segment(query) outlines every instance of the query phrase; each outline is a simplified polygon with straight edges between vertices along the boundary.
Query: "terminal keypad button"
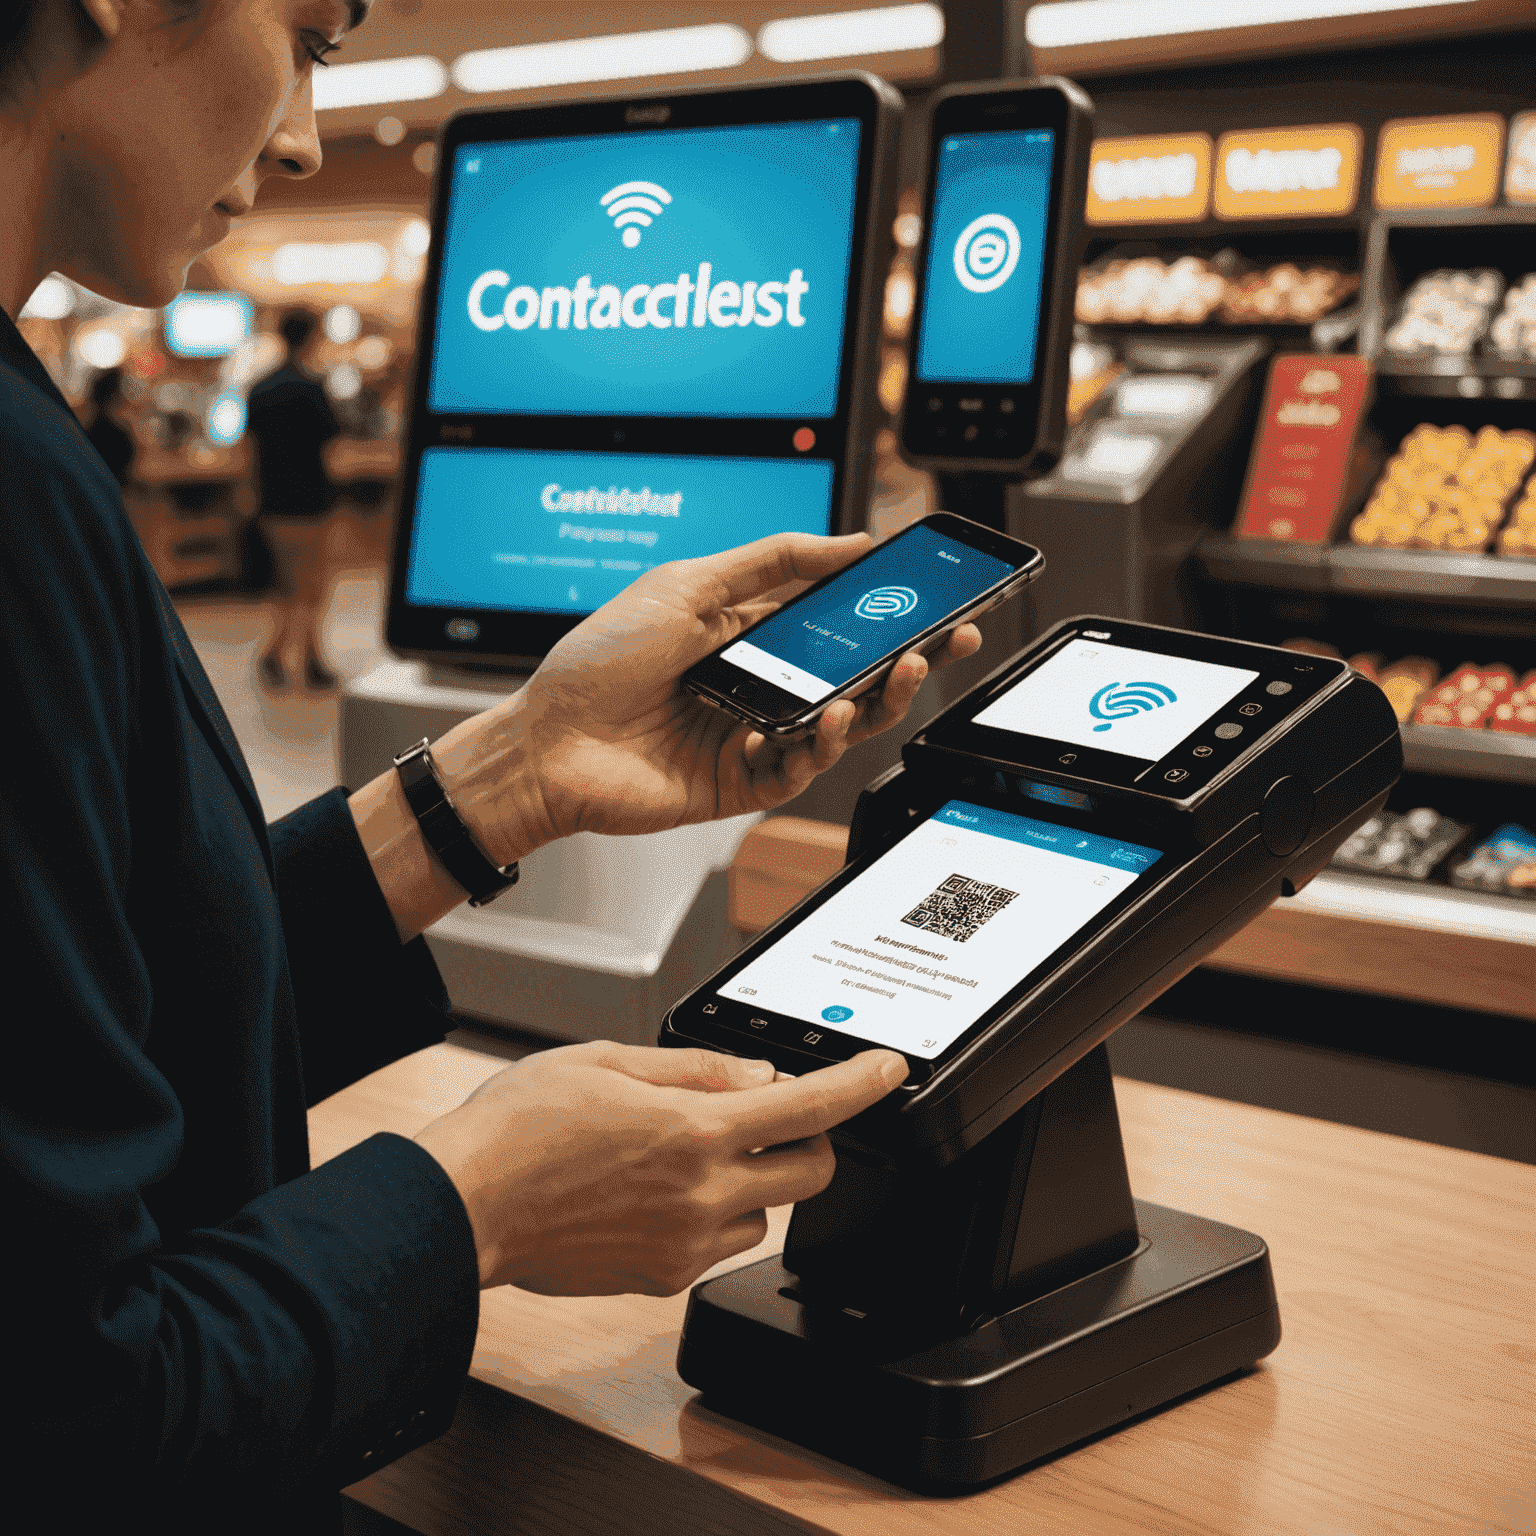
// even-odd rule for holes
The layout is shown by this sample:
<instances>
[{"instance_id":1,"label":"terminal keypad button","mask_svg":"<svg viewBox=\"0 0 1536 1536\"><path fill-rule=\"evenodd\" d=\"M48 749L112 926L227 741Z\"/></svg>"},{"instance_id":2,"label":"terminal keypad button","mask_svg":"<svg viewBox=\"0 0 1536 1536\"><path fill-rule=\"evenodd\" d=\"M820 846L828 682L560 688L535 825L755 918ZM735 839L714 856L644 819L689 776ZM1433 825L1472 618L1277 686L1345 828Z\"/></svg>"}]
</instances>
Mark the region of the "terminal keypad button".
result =
<instances>
[{"instance_id":1,"label":"terminal keypad button","mask_svg":"<svg viewBox=\"0 0 1536 1536\"><path fill-rule=\"evenodd\" d=\"M1255 716L1261 712L1263 706L1256 703L1246 703L1239 707L1239 713L1250 717Z\"/></svg>"},{"instance_id":2,"label":"terminal keypad button","mask_svg":"<svg viewBox=\"0 0 1536 1536\"><path fill-rule=\"evenodd\" d=\"M1242 735L1243 727L1237 723L1227 722L1216 727L1214 733L1217 738L1223 740L1230 740Z\"/></svg>"},{"instance_id":3,"label":"terminal keypad button","mask_svg":"<svg viewBox=\"0 0 1536 1536\"><path fill-rule=\"evenodd\" d=\"M1211 756L1214 749L1207 745L1202 745L1194 748L1192 754L1197 758L1205 758Z\"/></svg>"},{"instance_id":4,"label":"terminal keypad button","mask_svg":"<svg viewBox=\"0 0 1536 1536\"><path fill-rule=\"evenodd\" d=\"M1266 692L1273 696L1283 696L1292 691L1293 685L1288 682L1276 680L1266 685Z\"/></svg>"}]
</instances>

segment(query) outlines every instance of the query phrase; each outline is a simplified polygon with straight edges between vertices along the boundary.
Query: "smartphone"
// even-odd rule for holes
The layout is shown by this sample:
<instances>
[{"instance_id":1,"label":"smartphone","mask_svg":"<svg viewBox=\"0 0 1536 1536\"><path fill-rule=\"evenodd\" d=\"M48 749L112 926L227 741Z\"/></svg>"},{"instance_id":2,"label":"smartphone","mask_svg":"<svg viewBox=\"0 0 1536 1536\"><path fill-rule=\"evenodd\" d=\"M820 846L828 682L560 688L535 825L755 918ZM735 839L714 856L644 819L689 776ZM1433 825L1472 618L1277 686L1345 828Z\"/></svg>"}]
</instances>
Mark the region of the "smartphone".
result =
<instances>
[{"instance_id":1,"label":"smartphone","mask_svg":"<svg viewBox=\"0 0 1536 1536\"><path fill-rule=\"evenodd\" d=\"M965 797L943 801L894 838L848 865L668 1013L662 1039L764 1057L789 1074L804 1073L877 1045L900 1051L909 1063L908 1087L918 1087L1013 1007L1022 996L1143 895L1175 860L1163 835L1049 802L1034 814Z\"/></svg>"},{"instance_id":2,"label":"smartphone","mask_svg":"<svg viewBox=\"0 0 1536 1536\"><path fill-rule=\"evenodd\" d=\"M940 512L916 522L847 567L815 585L685 672L683 684L707 703L740 718L769 736L788 736L810 728L830 704L876 685L905 651L932 652L955 626L988 610L1020 590L1044 569L1044 558L1038 549L950 513Z\"/></svg>"},{"instance_id":3,"label":"smartphone","mask_svg":"<svg viewBox=\"0 0 1536 1536\"><path fill-rule=\"evenodd\" d=\"M1046 78L953 85L938 93L929 111L924 234L915 262L917 298L911 334L910 372L899 435L904 455L918 465L937 470L986 471L1016 477L1045 472L1059 459L1065 439L1070 346L1093 120L1092 103L1070 80Z\"/></svg>"}]
</instances>

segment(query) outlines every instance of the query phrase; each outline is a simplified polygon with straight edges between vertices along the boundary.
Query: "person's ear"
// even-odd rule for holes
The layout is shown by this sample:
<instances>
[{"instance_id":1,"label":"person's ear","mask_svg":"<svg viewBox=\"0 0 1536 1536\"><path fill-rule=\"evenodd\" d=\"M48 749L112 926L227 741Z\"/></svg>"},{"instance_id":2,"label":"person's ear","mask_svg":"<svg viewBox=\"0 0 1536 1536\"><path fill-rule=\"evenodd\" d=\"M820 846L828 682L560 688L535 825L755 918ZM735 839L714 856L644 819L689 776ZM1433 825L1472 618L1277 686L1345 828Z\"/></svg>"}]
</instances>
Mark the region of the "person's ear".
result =
<instances>
[{"instance_id":1,"label":"person's ear","mask_svg":"<svg viewBox=\"0 0 1536 1536\"><path fill-rule=\"evenodd\" d=\"M104 39L110 41L119 36L123 29L129 13L132 8L131 0L76 0L76 2L94 24Z\"/></svg>"}]
</instances>

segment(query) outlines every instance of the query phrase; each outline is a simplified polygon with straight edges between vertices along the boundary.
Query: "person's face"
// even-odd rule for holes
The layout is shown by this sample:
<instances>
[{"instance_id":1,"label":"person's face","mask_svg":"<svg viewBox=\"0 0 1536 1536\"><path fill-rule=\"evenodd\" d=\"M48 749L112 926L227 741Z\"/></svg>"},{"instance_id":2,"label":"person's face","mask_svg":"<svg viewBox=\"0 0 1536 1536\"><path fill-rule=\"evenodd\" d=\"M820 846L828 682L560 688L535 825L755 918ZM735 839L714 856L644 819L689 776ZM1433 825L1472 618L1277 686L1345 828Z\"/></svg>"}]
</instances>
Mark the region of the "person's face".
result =
<instances>
[{"instance_id":1,"label":"person's face","mask_svg":"<svg viewBox=\"0 0 1536 1536\"><path fill-rule=\"evenodd\" d=\"M308 176L322 160L311 98L315 60L366 14L366 0L205 0L186 22L171 22L158 0L83 0L109 40L64 91L62 119L72 132L59 148L58 217L53 243L61 257L58 267L103 296L141 307L160 307L180 292L192 261L227 235L231 219L249 211L268 175Z\"/></svg>"}]
</instances>

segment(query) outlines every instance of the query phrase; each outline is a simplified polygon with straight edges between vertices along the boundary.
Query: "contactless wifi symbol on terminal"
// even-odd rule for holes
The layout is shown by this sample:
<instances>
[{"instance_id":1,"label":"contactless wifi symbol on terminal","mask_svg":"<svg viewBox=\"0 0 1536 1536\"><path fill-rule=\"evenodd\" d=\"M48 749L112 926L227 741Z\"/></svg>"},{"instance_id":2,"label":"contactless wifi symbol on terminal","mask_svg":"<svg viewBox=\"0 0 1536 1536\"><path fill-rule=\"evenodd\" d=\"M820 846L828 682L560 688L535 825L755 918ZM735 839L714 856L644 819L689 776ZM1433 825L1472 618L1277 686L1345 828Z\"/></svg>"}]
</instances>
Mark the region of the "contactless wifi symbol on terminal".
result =
<instances>
[{"instance_id":1,"label":"contactless wifi symbol on terminal","mask_svg":"<svg viewBox=\"0 0 1536 1536\"><path fill-rule=\"evenodd\" d=\"M1093 727L1094 732L1108 731L1116 719L1123 719L1154 710L1177 701L1177 695L1172 689L1160 683L1140 681L1121 686L1118 682L1107 685L1093 696L1090 705L1091 714L1104 722Z\"/></svg>"},{"instance_id":2,"label":"contactless wifi symbol on terminal","mask_svg":"<svg viewBox=\"0 0 1536 1536\"><path fill-rule=\"evenodd\" d=\"M642 228L650 226L672 200L671 194L658 184L642 180L632 180L617 185L600 197L600 204L606 211L616 229L621 229L623 246L633 249L640 243Z\"/></svg>"}]
</instances>

